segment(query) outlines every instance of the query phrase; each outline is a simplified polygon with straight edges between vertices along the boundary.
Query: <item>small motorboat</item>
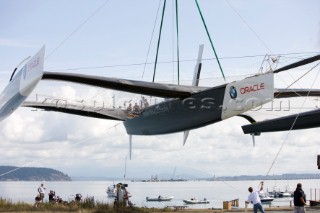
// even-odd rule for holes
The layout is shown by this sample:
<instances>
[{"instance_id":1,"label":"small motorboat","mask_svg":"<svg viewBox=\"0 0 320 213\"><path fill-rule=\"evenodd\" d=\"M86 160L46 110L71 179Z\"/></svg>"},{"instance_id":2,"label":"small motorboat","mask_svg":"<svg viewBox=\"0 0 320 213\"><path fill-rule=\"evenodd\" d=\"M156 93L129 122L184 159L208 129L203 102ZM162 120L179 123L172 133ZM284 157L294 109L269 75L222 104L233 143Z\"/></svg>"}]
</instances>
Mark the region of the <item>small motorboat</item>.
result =
<instances>
[{"instance_id":1,"label":"small motorboat","mask_svg":"<svg viewBox=\"0 0 320 213\"><path fill-rule=\"evenodd\" d=\"M293 197L294 191L295 190L292 190L288 185L285 187L285 191L284 192L280 192L280 196L278 197Z\"/></svg>"},{"instance_id":2,"label":"small motorboat","mask_svg":"<svg viewBox=\"0 0 320 213\"><path fill-rule=\"evenodd\" d=\"M189 204L206 204L210 203L209 200L208 201L205 197L203 200L198 200L194 198L192 198L188 200L183 200L184 203Z\"/></svg>"},{"instance_id":3,"label":"small motorboat","mask_svg":"<svg viewBox=\"0 0 320 213\"><path fill-rule=\"evenodd\" d=\"M287 191L283 192L280 192L279 196L280 198L287 197L292 197L292 193L291 193Z\"/></svg>"},{"instance_id":4,"label":"small motorboat","mask_svg":"<svg viewBox=\"0 0 320 213\"><path fill-rule=\"evenodd\" d=\"M159 196L155 198L146 197L146 201L150 202L153 201L159 202L166 201L170 201L174 198L172 197L164 197L160 195L161 196Z\"/></svg>"},{"instance_id":5,"label":"small motorboat","mask_svg":"<svg viewBox=\"0 0 320 213\"><path fill-rule=\"evenodd\" d=\"M261 192L259 194L260 199L262 204L269 204L275 199L270 197L269 197L267 193Z\"/></svg>"}]
</instances>

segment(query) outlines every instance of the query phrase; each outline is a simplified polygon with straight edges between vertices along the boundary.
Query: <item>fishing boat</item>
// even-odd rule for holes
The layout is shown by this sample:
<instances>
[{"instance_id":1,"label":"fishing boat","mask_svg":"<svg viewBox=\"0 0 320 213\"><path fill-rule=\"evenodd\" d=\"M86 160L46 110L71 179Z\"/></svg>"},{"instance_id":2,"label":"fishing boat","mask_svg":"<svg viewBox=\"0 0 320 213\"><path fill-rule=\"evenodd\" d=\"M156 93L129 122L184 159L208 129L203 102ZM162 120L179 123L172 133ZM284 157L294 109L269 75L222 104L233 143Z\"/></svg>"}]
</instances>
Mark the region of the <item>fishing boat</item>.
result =
<instances>
[{"instance_id":1,"label":"fishing boat","mask_svg":"<svg viewBox=\"0 0 320 213\"><path fill-rule=\"evenodd\" d=\"M159 196L155 198L146 197L146 201L150 202L154 201L159 202L166 201L170 201L174 198L172 197L164 197L160 195L161 196Z\"/></svg>"},{"instance_id":2,"label":"fishing boat","mask_svg":"<svg viewBox=\"0 0 320 213\"><path fill-rule=\"evenodd\" d=\"M293 197L293 190L291 190L289 186L286 186L286 187L285 191L280 191L280 189L276 189L276 187L273 188L273 190L269 192L268 190L268 192L269 196L274 198L278 198Z\"/></svg>"},{"instance_id":3,"label":"fishing boat","mask_svg":"<svg viewBox=\"0 0 320 213\"><path fill-rule=\"evenodd\" d=\"M203 200L198 200L194 198L192 198L188 200L183 200L184 203L189 204L206 204L210 203L209 200L208 201L205 197Z\"/></svg>"}]
</instances>

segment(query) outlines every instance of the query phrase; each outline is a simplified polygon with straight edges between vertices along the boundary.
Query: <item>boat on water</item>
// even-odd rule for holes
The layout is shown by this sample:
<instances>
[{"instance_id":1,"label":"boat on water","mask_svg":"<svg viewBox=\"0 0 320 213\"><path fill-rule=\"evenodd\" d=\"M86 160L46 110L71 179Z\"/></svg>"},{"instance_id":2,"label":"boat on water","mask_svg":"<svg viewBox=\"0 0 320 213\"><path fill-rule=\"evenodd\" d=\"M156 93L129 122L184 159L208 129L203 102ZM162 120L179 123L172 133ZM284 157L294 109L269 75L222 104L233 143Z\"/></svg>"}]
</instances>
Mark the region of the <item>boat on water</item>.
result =
<instances>
[{"instance_id":1,"label":"boat on water","mask_svg":"<svg viewBox=\"0 0 320 213\"><path fill-rule=\"evenodd\" d=\"M166 201L170 201L174 198L172 197L164 197L160 195L161 196L159 196L155 198L146 197L146 201L150 202L154 201L159 202Z\"/></svg>"},{"instance_id":2,"label":"boat on water","mask_svg":"<svg viewBox=\"0 0 320 213\"><path fill-rule=\"evenodd\" d=\"M286 192L280 192L279 196L280 198L285 197L293 197L293 193L287 192L289 191L284 191Z\"/></svg>"},{"instance_id":3,"label":"boat on water","mask_svg":"<svg viewBox=\"0 0 320 213\"><path fill-rule=\"evenodd\" d=\"M275 189L272 191L268 191L268 196L272 197L273 198L281 197L280 196L280 191L276 191Z\"/></svg>"},{"instance_id":4,"label":"boat on water","mask_svg":"<svg viewBox=\"0 0 320 213\"><path fill-rule=\"evenodd\" d=\"M280 189L276 189L276 187L274 187L272 191L268 191L269 196L274 198L278 198L293 197L293 189L292 191L288 185L285 190L286 191L280 191Z\"/></svg>"},{"instance_id":5,"label":"boat on water","mask_svg":"<svg viewBox=\"0 0 320 213\"><path fill-rule=\"evenodd\" d=\"M262 191L259 193L259 196L262 204L269 204L275 199L273 198L268 196L268 194Z\"/></svg>"},{"instance_id":6,"label":"boat on water","mask_svg":"<svg viewBox=\"0 0 320 213\"><path fill-rule=\"evenodd\" d=\"M207 204L211 202L205 198L202 200L198 200L194 198L190 198L192 199L184 200L183 201L184 203L189 204Z\"/></svg>"},{"instance_id":7,"label":"boat on water","mask_svg":"<svg viewBox=\"0 0 320 213\"><path fill-rule=\"evenodd\" d=\"M109 185L107 188L106 192L108 197L115 197L116 195L116 186L114 185Z\"/></svg>"},{"instance_id":8,"label":"boat on water","mask_svg":"<svg viewBox=\"0 0 320 213\"><path fill-rule=\"evenodd\" d=\"M108 185L107 189L106 190L107 195L108 197L113 198L117 196L117 185L113 184L114 185ZM126 184L119 183L121 186L121 190L125 190L126 196L127 197L131 197L131 196L130 192L125 189L128 185Z\"/></svg>"}]
</instances>

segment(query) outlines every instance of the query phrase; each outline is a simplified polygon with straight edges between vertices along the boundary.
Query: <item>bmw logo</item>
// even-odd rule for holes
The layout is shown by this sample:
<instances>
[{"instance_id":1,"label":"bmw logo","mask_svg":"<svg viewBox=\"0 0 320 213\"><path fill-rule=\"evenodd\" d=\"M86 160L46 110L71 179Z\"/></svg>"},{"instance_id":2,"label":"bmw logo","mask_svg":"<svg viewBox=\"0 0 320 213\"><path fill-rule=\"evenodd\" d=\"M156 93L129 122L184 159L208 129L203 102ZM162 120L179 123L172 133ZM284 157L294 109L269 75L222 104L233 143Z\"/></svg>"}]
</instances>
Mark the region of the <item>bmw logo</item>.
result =
<instances>
[{"instance_id":1,"label":"bmw logo","mask_svg":"<svg viewBox=\"0 0 320 213\"><path fill-rule=\"evenodd\" d=\"M233 86L231 86L229 92L230 96L232 99L236 99L237 97L237 91L235 87Z\"/></svg>"}]
</instances>

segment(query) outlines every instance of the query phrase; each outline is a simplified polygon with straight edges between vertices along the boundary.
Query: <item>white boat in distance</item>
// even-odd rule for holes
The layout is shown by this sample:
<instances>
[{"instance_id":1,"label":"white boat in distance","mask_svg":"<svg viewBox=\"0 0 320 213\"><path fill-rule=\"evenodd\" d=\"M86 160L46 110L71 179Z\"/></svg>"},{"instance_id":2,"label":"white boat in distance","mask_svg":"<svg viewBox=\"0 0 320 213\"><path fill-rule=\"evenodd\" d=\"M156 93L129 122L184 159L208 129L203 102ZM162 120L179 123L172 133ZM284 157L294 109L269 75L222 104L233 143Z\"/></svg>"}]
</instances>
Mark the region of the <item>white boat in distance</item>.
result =
<instances>
[{"instance_id":1,"label":"white boat in distance","mask_svg":"<svg viewBox=\"0 0 320 213\"><path fill-rule=\"evenodd\" d=\"M109 185L107 188L106 192L109 198L110 197L115 197L116 195L116 186L114 185Z\"/></svg>"},{"instance_id":2,"label":"white boat in distance","mask_svg":"<svg viewBox=\"0 0 320 213\"><path fill-rule=\"evenodd\" d=\"M150 202L153 201L159 202L166 201L170 201L174 198L172 197L164 197L160 195L161 196L159 196L155 198L146 197L146 201Z\"/></svg>"},{"instance_id":3,"label":"white boat in distance","mask_svg":"<svg viewBox=\"0 0 320 213\"><path fill-rule=\"evenodd\" d=\"M189 204L206 204L210 203L209 200L208 201L205 197L203 200L198 200L194 198L192 198L188 200L183 200L184 203Z\"/></svg>"},{"instance_id":4,"label":"white boat in distance","mask_svg":"<svg viewBox=\"0 0 320 213\"><path fill-rule=\"evenodd\" d=\"M277 198L293 197L293 194L294 190L291 190L289 186L286 186L285 191L280 191L282 190L275 188L277 187L273 187L273 190L269 192L268 190L268 192L270 197Z\"/></svg>"},{"instance_id":5,"label":"white boat in distance","mask_svg":"<svg viewBox=\"0 0 320 213\"><path fill-rule=\"evenodd\" d=\"M262 191L262 192L259 193L259 196L262 204L268 204L270 203L275 199L270 197L269 198L268 194Z\"/></svg>"},{"instance_id":6,"label":"white boat in distance","mask_svg":"<svg viewBox=\"0 0 320 213\"><path fill-rule=\"evenodd\" d=\"M117 196L117 189L115 184L113 185L108 185L106 192L108 197L112 197L112 198ZM131 196L130 192L126 190L127 195L126 193L127 198L128 197L132 197ZM127 184L123 184L125 185L126 188L127 186ZM124 189L123 187L122 189Z\"/></svg>"}]
</instances>

